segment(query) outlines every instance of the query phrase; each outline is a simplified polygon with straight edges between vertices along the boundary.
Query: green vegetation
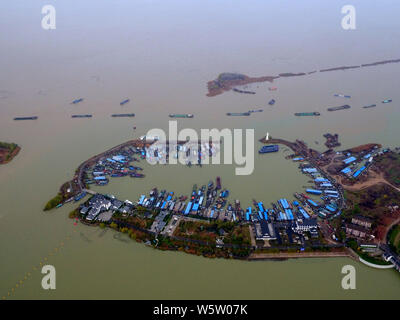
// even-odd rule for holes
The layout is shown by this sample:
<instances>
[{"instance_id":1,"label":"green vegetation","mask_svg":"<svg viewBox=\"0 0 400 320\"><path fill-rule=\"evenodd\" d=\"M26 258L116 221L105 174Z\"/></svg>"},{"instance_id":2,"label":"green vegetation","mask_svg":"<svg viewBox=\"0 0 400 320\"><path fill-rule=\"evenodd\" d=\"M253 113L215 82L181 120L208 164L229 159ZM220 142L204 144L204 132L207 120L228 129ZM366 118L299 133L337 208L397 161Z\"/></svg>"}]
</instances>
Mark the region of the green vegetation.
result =
<instances>
[{"instance_id":1,"label":"green vegetation","mask_svg":"<svg viewBox=\"0 0 400 320\"><path fill-rule=\"evenodd\" d=\"M389 231L388 238L388 243L391 248L395 253L400 254L400 225L396 225Z\"/></svg>"},{"instance_id":2,"label":"green vegetation","mask_svg":"<svg viewBox=\"0 0 400 320\"><path fill-rule=\"evenodd\" d=\"M245 226L239 226L232 222L228 222L218 221L207 223L209 222L189 221L181 221L175 232L176 236L204 241L212 242L214 243L218 237L222 236L225 244L233 244L248 245L251 243L249 229Z\"/></svg>"},{"instance_id":3,"label":"green vegetation","mask_svg":"<svg viewBox=\"0 0 400 320\"><path fill-rule=\"evenodd\" d=\"M343 218L349 218L356 214L360 214L371 217L375 220L384 215L388 211L387 207L395 203L400 203L400 192L391 187L386 184L378 184L357 192L349 191L346 192L346 200L349 208L343 212Z\"/></svg>"},{"instance_id":4,"label":"green vegetation","mask_svg":"<svg viewBox=\"0 0 400 320\"><path fill-rule=\"evenodd\" d=\"M12 160L13 157L17 154L19 150L19 146L17 144L13 143L0 142L0 164L4 164Z\"/></svg>"},{"instance_id":5,"label":"green vegetation","mask_svg":"<svg viewBox=\"0 0 400 320\"><path fill-rule=\"evenodd\" d=\"M44 211L47 211L52 209L56 207L56 206L62 202L63 198L61 193L58 193L53 199L49 200L44 208Z\"/></svg>"},{"instance_id":6,"label":"green vegetation","mask_svg":"<svg viewBox=\"0 0 400 320\"><path fill-rule=\"evenodd\" d=\"M69 218L73 219L74 218L79 217L79 211L80 210L76 209L74 210L69 213Z\"/></svg>"},{"instance_id":7,"label":"green vegetation","mask_svg":"<svg viewBox=\"0 0 400 320\"><path fill-rule=\"evenodd\" d=\"M394 152L390 152L382 156L377 158L376 160L376 164L379 168L384 174L386 180L392 184L398 187L400 187L400 154L392 153Z\"/></svg>"},{"instance_id":8,"label":"green vegetation","mask_svg":"<svg viewBox=\"0 0 400 320\"><path fill-rule=\"evenodd\" d=\"M13 143L0 142L0 148L9 150L10 154L11 153L19 146L17 144Z\"/></svg>"}]
</instances>

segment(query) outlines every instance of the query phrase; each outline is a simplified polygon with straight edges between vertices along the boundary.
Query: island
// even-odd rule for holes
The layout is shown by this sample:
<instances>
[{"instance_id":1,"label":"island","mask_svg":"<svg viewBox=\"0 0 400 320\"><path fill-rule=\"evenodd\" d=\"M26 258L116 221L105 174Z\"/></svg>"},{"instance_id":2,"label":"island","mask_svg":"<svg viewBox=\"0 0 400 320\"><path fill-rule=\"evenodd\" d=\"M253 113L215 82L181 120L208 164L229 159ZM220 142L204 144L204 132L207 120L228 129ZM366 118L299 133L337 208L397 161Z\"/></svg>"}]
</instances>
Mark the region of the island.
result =
<instances>
[{"instance_id":1,"label":"island","mask_svg":"<svg viewBox=\"0 0 400 320\"><path fill-rule=\"evenodd\" d=\"M342 71L383 65L387 64L400 63L400 59L391 59L387 60L357 65L335 67L320 69L319 71L315 70L307 72L288 72L280 73L276 76L271 75L267 76L253 77L238 73L230 73L228 72L222 73L214 80L209 81L207 84L208 93L206 95L209 97L213 97L228 91L232 90L239 93L248 93L255 94L255 92L236 88L238 86L244 86L252 83L271 82L279 78L296 77L310 75L319 72L324 73L322 72Z\"/></svg>"},{"instance_id":2,"label":"island","mask_svg":"<svg viewBox=\"0 0 400 320\"><path fill-rule=\"evenodd\" d=\"M207 82L208 92L207 97L212 97L221 94L226 91L232 90L235 86L241 86L252 83L259 82L263 82L267 81L270 82L274 82L272 81L278 77L271 76L255 77L249 77L245 75L236 73L222 73L214 80ZM236 89L236 92L247 93L241 90Z\"/></svg>"},{"instance_id":3,"label":"island","mask_svg":"<svg viewBox=\"0 0 400 320\"><path fill-rule=\"evenodd\" d=\"M18 145L14 143L0 142L0 164L5 164L11 162L20 151L21 149Z\"/></svg>"},{"instance_id":4,"label":"island","mask_svg":"<svg viewBox=\"0 0 400 320\"><path fill-rule=\"evenodd\" d=\"M128 234L130 238L160 250L175 250L211 258L219 257L252 260L266 259L279 260L304 257L349 257L378 268L395 268L400 271L399 255L394 251L399 242L397 227L400 221L400 147L392 150L375 143L368 144L341 151L335 151L332 146L338 146L338 135L325 134L326 138L335 142L324 153L310 148L302 139L291 142L283 139L268 137L259 140L264 146L259 153L266 157L271 152L279 152L279 146L290 149L292 153L286 156L286 160L298 163L299 170L309 178L308 185L293 194L293 199L281 198L269 205L253 198L253 204L244 204L238 199L229 200L230 190L223 186L221 177L211 178L207 184L194 184L187 194L175 194L173 190L160 190L155 186L136 200L123 200L114 195L95 192L88 187L93 184L100 186L108 184L109 180L123 177L144 178L143 169L138 166L149 155L148 150L154 142L142 139L132 140L112 148L83 162L77 169L72 180L62 184L57 196L47 204L45 210L63 206L70 202L77 203L68 217L86 225L112 229Z\"/></svg>"}]
</instances>

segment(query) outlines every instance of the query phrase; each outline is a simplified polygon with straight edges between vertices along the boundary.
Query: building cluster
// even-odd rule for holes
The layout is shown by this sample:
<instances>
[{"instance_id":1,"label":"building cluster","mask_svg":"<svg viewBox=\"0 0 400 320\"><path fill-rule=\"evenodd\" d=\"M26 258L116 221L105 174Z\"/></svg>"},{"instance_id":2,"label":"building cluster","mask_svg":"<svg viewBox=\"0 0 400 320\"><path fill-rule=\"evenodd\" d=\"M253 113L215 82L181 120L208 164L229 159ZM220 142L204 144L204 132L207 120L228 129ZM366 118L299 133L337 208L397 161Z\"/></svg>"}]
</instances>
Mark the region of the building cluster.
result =
<instances>
[{"instance_id":1,"label":"building cluster","mask_svg":"<svg viewBox=\"0 0 400 320\"><path fill-rule=\"evenodd\" d=\"M134 207L133 203L128 200L124 201L124 202L117 199L113 196L109 195L96 194L80 207L80 213L83 218L88 221L91 222L97 221L104 222L110 221L114 213L119 212L122 214L130 214Z\"/></svg>"},{"instance_id":2,"label":"building cluster","mask_svg":"<svg viewBox=\"0 0 400 320\"><path fill-rule=\"evenodd\" d=\"M352 237L363 239L367 239L371 238L372 234L372 230L371 232L373 222L370 218L359 215L355 215L357 216L352 217L351 223L349 223L345 224L346 235Z\"/></svg>"}]
</instances>

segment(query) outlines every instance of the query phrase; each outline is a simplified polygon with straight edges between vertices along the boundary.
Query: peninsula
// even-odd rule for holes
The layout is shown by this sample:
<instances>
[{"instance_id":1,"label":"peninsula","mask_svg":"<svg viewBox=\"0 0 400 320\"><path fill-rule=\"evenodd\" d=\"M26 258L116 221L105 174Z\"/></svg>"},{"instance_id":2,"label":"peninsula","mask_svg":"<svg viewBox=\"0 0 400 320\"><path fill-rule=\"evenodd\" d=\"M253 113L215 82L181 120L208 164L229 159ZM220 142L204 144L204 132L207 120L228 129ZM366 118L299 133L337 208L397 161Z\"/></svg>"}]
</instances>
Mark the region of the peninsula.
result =
<instances>
[{"instance_id":1,"label":"peninsula","mask_svg":"<svg viewBox=\"0 0 400 320\"><path fill-rule=\"evenodd\" d=\"M385 235L400 219L400 197L398 164L400 150L381 149L380 145L373 143L337 152L331 148L321 153L307 146L304 141L298 140L292 142L275 138L263 139L259 142L272 146L260 153L278 152L280 144L288 147L294 152L285 159L299 163L299 170L310 178L310 185L292 195L294 199L281 198L269 205L255 199L251 205L241 204L240 199L229 200L230 190L223 187L220 176L199 187L195 184L190 192L180 195L168 190L159 190L156 186L136 200L122 200L111 194L102 194L89 189L90 184L105 185L111 179L124 177L143 178L142 168L138 167L137 163L149 156L148 150L155 141L132 140L110 149L83 162L78 168L72 180L63 184L57 196L47 204L45 210L60 207L72 201L81 203L70 212L70 218L89 226L109 227L129 235L132 239L162 250L178 250L207 257L216 257L246 259L272 259L277 260L302 257L330 257L345 256L379 266L384 265L400 267L398 258L387 245ZM339 135L325 134L332 146L339 146ZM196 150L204 149L205 145L199 141ZM207 144L207 148L212 152L213 146ZM183 141L178 143L185 149ZM80 201L87 196L91 196L86 200Z\"/></svg>"}]
</instances>

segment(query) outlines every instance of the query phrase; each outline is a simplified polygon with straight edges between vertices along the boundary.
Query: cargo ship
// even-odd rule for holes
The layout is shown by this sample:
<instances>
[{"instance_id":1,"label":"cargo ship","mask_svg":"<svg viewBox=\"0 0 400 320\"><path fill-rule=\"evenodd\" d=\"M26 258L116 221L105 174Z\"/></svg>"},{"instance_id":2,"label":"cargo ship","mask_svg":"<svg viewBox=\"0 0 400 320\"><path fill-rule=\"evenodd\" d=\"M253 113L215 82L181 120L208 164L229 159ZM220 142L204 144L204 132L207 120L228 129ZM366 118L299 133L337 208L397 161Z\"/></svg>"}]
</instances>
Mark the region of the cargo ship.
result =
<instances>
[{"instance_id":1,"label":"cargo ship","mask_svg":"<svg viewBox=\"0 0 400 320\"><path fill-rule=\"evenodd\" d=\"M83 115L76 114L78 115L73 115L70 117L75 118L90 118L93 116L90 114L81 114Z\"/></svg>"},{"instance_id":2,"label":"cargo ship","mask_svg":"<svg viewBox=\"0 0 400 320\"><path fill-rule=\"evenodd\" d=\"M20 120L36 120L39 118L36 116L33 116L29 117L16 117L13 119L17 121Z\"/></svg>"},{"instance_id":3,"label":"cargo ship","mask_svg":"<svg viewBox=\"0 0 400 320\"><path fill-rule=\"evenodd\" d=\"M127 100L124 100L121 102L120 103L121 106L124 105L130 101L130 99L125 99Z\"/></svg>"},{"instance_id":4,"label":"cargo ship","mask_svg":"<svg viewBox=\"0 0 400 320\"><path fill-rule=\"evenodd\" d=\"M236 113L229 113L231 112L225 114L228 116L250 116L250 112Z\"/></svg>"},{"instance_id":5,"label":"cargo ship","mask_svg":"<svg viewBox=\"0 0 400 320\"><path fill-rule=\"evenodd\" d=\"M172 118L192 118L194 117L193 114L169 114L169 117Z\"/></svg>"},{"instance_id":6,"label":"cargo ship","mask_svg":"<svg viewBox=\"0 0 400 320\"><path fill-rule=\"evenodd\" d=\"M76 99L72 101L72 104L76 104L81 102L85 99L82 98L78 98L80 99Z\"/></svg>"},{"instance_id":7,"label":"cargo ship","mask_svg":"<svg viewBox=\"0 0 400 320\"><path fill-rule=\"evenodd\" d=\"M393 101L390 99L385 99L387 100L383 100L382 103L390 103Z\"/></svg>"},{"instance_id":8,"label":"cargo ship","mask_svg":"<svg viewBox=\"0 0 400 320\"><path fill-rule=\"evenodd\" d=\"M136 115L133 113L129 113L127 114L113 114L110 116L115 117L133 117Z\"/></svg>"},{"instance_id":9,"label":"cargo ship","mask_svg":"<svg viewBox=\"0 0 400 320\"><path fill-rule=\"evenodd\" d=\"M373 105L368 105L362 107L364 108L371 108L376 107L376 104L371 104Z\"/></svg>"},{"instance_id":10,"label":"cargo ship","mask_svg":"<svg viewBox=\"0 0 400 320\"><path fill-rule=\"evenodd\" d=\"M263 146L259 151L260 154L275 152L278 152L279 150L279 146L277 145L265 145L267 146Z\"/></svg>"},{"instance_id":11,"label":"cargo ship","mask_svg":"<svg viewBox=\"0 0 400 320\"><path fill-rule=\"evenodd\" d=\"M269 101L268 104L270 105L274 105L276 101L273 99Z\"/></svg>"},{"instance_id":12,"label":"cargo ship","mask_svg":"<svg viewBox=\"0 0 400 320\"><path fill-rule=\"evenodd\" d=\"M320 113L318 112L303 112L299 113L295 113L295 116L320 116Z\"/></svg>"},{"instance_id":13,"label":"cargo ship","mask_svg":"<svg viewBox=\"0 0 400 320\"><path fill-rule=\"evenodd\" d=\"M328 111L335 111L347 109L351 108L351 106L349 105L341 105L343 106L331 107L327 108Z\"/></svg>"}]
</instances>

